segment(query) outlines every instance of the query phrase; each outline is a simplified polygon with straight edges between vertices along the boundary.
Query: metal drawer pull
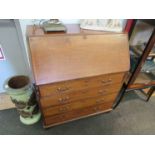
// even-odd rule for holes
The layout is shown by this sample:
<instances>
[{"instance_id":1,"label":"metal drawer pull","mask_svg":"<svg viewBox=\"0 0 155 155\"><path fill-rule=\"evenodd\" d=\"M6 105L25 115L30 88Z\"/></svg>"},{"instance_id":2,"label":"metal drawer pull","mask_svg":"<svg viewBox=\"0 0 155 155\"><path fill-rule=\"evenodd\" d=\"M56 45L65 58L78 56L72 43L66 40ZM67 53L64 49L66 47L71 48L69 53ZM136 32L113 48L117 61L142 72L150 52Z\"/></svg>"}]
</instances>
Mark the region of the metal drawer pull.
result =
<instances>
[{"instance_id":1,"label":"metal drawer pull","mask_svg":"<svg viewBox=\"0 0 155 155\"><path fill-rule=\"evenodd\" d=\"M69 97L64 97L66 98L59 98L59 103L67 103L69 99Z\"/></svg>"},{"instance_id":2,"label":"metal drawer pull","mask_svg":"<svg viewBox=\"0 0 155 155\"><path fill-rule=\"evenodd\" d=\"M62 107L58 110L61 112L65 112L69 110L69 107L65 106L67 107Z\"/></svg>"},{"instance_id":3,"label":"metal drawer pull","mask_svg":"<svg viewBox=\"0 0 155 155\"><path fill-rule=\"evenodd\" d=\"M105 99L100 99L95 102L98 104L106 102L105 101Z\"/></svg>"},{"instance_id":4,"label":"metal drawer pull","mask_svg":"<svg viewBox=\"0 0 155 155\"><path fill-rule=\"evenodd\" d=\"M103 83L104 83L108 82L105 80L100 81Z\"/></svg>"},{"instance_id":5,"label":"metal drawer pull","mask_svg":"<svg viewBox=\"0 0 155 155\"><path fill-rule=\"evenodd\" d=\"M112 79L108 79L108 82L112 82Z\"/></svg>"},{"instance_id":6,"label":"metal drawer pull","mask_svg":"<svg viewBox=\"0 0 155 155\"><path fill-rule=\"evenodd\" d=\"M107 93L107 90L99 90L99 94L103 94Z\"/></svg>"},{"instance_id":7,"label":"metal drawer pull","mask_svg":"<svg viewBox=\"0 0 155 155\"><path fill-rule=\"evenodd\" d=\"M112 82L110 83L103 83L102 86L108 86L112 84Z\"/></svg>"},{"instance_id":8,"label":"metal drawer pull","mask_svg":"<svg viewBox=\"0 0 155 155\"><path fill-rule=\"evenodd\" d=\"M101 82L104 84L112 84L112 79L107 79L109 80L102 80Z\"/></svg>"},{"instance_id":9,"label":"metal drawer pull","mask_svg":"<svg viewBox=\"0 0 155 155\"><path fill-rule=\"evenodd\" d=\"M61 92L69 90L69 88L68 87L64 87L64 88L59 87L58 89L57 87L57 91Z\"/></svg>"}]
</instances>

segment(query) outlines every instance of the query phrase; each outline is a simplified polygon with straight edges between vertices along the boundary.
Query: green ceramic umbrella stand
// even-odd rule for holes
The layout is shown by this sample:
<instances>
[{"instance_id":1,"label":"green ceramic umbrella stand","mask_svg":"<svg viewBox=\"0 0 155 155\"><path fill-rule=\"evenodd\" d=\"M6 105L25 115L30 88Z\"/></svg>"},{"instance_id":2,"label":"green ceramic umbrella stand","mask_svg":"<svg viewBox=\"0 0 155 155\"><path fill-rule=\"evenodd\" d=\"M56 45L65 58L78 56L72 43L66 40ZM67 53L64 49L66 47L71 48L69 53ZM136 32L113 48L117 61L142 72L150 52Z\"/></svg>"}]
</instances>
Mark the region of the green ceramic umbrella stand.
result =
<instances>
[{"instance_id":1,"label":"green ceramic umbrella stand","mask_svg":"<svg viewBox=\"0 0 155 155\"><path fill-rule=\"evenodd\" d=\"M23 75L19 76L15 76L8 79L6 81L4 84L4 88L8 94L9 94L12 101L15 105L20 115L20 120L23 124L27 125L31 125L39 121L41 117L41 114L39 110L38 104L36 98L36 96L33 85L32 84L27 76L22 76Z\"/></svg>"}]
</instances>

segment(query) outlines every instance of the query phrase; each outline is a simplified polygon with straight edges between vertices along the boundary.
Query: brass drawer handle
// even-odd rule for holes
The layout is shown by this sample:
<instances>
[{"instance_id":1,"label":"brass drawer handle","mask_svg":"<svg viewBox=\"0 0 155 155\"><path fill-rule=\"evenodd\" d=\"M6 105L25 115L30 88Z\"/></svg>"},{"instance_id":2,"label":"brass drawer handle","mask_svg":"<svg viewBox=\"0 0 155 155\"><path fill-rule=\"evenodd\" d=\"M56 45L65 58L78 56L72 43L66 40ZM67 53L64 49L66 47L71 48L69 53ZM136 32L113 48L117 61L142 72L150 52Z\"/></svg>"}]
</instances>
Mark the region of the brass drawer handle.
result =
<instances>
[{"instance_id":1,"label":"brass drawer handle","mask_svg":"<svg viewBox=\"0 0 155 155\"><path fill-rule=\"evenodd\" d=\"M102 86L108 86L112 84L113 83L102 83Z\"/></svg>"},{"instance_id":2,"label":"brass drawer handle","mask_svg":"<svg viewBox=\"0 0 155 155\"><path fill-rule=\"evenodd\" d=\"M68 103L69 97L64 97L66 98L59 98L59 101L58 99L59 103Z\"/></svg>"},{"instance_id":3,"label":"brass drawer handle","mask_svg":"<svg viewBox=\"0 0 155 155\"><path fill-rule=\"evenodd\" d=\"M99 90L99 92L97 93L102 94L106 94L107 92L107 90Z\"/></svg>"},{"instance_id":4,"label":"brass drawer handle","mask_svg":"<svg viewBox=\"0 0 155 155\"><path fill-rule=\"evenodd\" d=\"M100 99L95 101L97 102L95 103L100 104L105 102L105 99Z\"/></svg>"},{"instance_id":5,"label":"brass drawer handle","mask_svg":"<svg viewBox=\"0 0 155 155\"><path fill-rule=\"evenodd\" d=\"M58 110L61 112L66 112L70 109L69 108L67 105L66 107L62 107Z\"/></svg>"},{"instance_id":6,"label":"brass drawer handle","mask_svg":"<svg viewBox=\"0 0 155 155\"><path fill-rule=\"evenodd\" d=\"M108 79L108 82L112 82L112 79Z\"/></svg>"},{"instance_id":7,"label":"brass drawer handle","mask_svg":"<svg viewBox=\"0 0 155 155\"><path fill-rule=\"evenodd\" d=\"M112 79L107 79L109 80L102 80L101 82L104 84L112 84Z\"/></svg>"},{"instance_id":8,"label":"brass drawer handle","mask_svg":"<svg viewBox=\"0 0 155 155\"><path fill-rule=\"evenodd\" d=\"M58 88L57 89L58 92L63 92L69 90L69 87L60 87Z\"/></svg>"},{"instance_id":9,"label":"brass drawer handle","mask_svg":"<svg viewBox=\"0 0 155 155\"><path fill-rule=\"evenodd\" d=\"M104 83L108 82L105 80L100 81L103 83Z\"/></svg>"}]
</instances>

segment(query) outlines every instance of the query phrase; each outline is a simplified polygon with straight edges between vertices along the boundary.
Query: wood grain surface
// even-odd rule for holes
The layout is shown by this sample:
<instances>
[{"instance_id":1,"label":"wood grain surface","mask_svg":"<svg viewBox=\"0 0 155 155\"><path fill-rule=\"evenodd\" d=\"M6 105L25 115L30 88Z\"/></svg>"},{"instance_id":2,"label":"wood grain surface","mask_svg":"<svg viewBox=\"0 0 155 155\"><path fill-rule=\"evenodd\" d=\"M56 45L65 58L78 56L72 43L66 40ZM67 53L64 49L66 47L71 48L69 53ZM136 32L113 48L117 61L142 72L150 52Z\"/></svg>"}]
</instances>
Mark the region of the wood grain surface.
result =
<instances>
[{"instance_id":1,"label":"wood grain surface","mask_svg":"<svg viewBox=\"0 0 155 155\"><path fill-rule=\"evenodd\" d=\"M103 74L115 73L120 72L124 72L129 70L129 51L127 35L125 34L105 34L103 35L99 34L71 35L67 35L55 35L47 37L40 37L42 36L34 37L29 37L29 41L33 68L35 80L37 85L52 83L68 80L77 79L79 78L95 76Z\"/></svg>"}]
</instances>

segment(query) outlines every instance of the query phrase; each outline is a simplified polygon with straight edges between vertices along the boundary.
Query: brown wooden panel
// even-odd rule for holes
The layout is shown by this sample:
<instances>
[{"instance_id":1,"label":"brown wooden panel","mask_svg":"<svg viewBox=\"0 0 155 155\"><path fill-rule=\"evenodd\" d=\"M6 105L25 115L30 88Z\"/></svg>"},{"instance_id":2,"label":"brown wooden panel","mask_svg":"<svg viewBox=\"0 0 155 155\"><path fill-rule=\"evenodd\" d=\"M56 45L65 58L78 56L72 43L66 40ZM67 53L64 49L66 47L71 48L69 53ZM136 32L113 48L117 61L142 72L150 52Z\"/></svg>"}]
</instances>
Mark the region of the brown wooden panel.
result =
<instances>
[{"instance_id":1,"label":"brown wooden panel","mask_svg":"<svg viewBox=\"0 0 155 155\"><path fill-rule=\"evenodd\" d=\"M35 80L37 85L45 84L70 80L87 77L90 77L105 74L129 71L129 54L128 39L126 34L110 34L100 35L102 34L94 35L67 35L59 35L51 37L52 36L46 37L29 37L29 41L33 68Z\"/></svg>"},{"instance_id":2,"label":"brown wooden panel","mask_svg":"<svg viewBox=\"0 0 155 155\"><path fill-rule=\"evenodd\" d=\"M88 97L103 96L111 93L118 92L119 92L120 89L122 84L117 84L107 87L99 87L91 89L86 89L79 91L67 94L63 94L51 97L45 97L40 99L41 104L44 108L45 107L57 105L65 104L70 103L81 99L90 98Z\"/></svg>"},{"instance_id":3,"label":"brown wooden panel","mask_svg":"<svg viewBox=\"0 0 155 155\"><path fill-rule=\"evenodd\" d=\"M125 74L123 73L118 73L116 74L101 75L99 76L93 77L81 79L75 80L73 80L62 82L51 84L39 86L40 95L41 97L50 96L54 96L58 94L63 94L67 93L67 94L74 91L78 91L84 89L102 86L107 87L116 83L121 83L123 82L123 78Z\"/></svg>"},{"instance_id":4,"label":"brown wooden panel","mask_svg":"<svg viewBox=\"0 0 155 155\"><path fill-rule=\"evenodd\" d=\"M82 118L87 117L93 115L99 114L104 112L111 111L112 109L112 103L105 103L107 104L103 104L87 108L71 111L63 114L62 114L49 117L45 117L44 125L46 125L43 127L49 127L60 124L70 121L71 121Z\"/></svg>"},{"instance_id":5,"label":"brown wooden panel","mask_svg":"<svg viewBox=\"0 0 155 155\"><path fill-rule=\"evenodd\" d=\"M78 101L70 103L72 104L67 104L53 107L45 108L47 109L43 108L43 113L45 117L51 116L54 115L63 113L78 109L89 107L94 105L98 105L109 102L113 103L116 97L117 93L114 93L109 95L97 97L85 99Z\"/></svg>"}]
</instances>

